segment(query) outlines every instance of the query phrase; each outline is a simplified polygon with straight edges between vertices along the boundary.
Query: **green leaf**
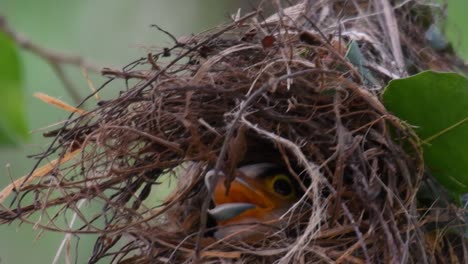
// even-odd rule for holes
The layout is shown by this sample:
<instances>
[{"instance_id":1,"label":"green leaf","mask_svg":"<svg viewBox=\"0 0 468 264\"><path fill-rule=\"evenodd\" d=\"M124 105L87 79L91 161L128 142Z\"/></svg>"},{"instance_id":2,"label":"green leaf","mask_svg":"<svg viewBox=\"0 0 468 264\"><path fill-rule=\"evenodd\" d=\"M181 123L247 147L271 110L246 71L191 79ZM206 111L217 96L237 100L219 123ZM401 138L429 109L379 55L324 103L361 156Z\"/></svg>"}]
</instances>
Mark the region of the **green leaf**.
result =
<instances>
[{"instance_id":1,"label":"green leaf","mask_svg":"<svg viewBox=\"0 0 468 264\"><path fill-rule=\"evenodd\" d=\"M423 141L424 159L433 176L455 197L463 193L468 193L468 79L456 73L440 73L428 71L404 79L392 80L383 93L383 101L388 110L400 118L415 126L415 131Z\"/></svg>"},{"instance_id":2,"label":"green leaf","mask_svg":"<svg viewBox=\"0 0 468 264\"><path fill-rule=\"evenodd\" d=\"M13 42L5 35L0 32L0 146L11 145L15 145L21 139L28 138L28 131L25 120L25 114L22 81L22 70L19 59L18 53Z\"/></svg>"},{"instance_id":3,"label":"green leaf","mask_svg":"<svg viewBox=\"0 0 468 264\"><path fill-rule=\"evenodd\" d=\"M363 55L361 50L359 46L355 40L352 40L348 46L348 49L345 56L353 65L357 67L358 72L364 77L364 81L368 83L368 84L379 85L378 81L375 78L372 74L370 70L368 70L365 66L367 63L365 56Z\"/></svg>"}]
</instances>

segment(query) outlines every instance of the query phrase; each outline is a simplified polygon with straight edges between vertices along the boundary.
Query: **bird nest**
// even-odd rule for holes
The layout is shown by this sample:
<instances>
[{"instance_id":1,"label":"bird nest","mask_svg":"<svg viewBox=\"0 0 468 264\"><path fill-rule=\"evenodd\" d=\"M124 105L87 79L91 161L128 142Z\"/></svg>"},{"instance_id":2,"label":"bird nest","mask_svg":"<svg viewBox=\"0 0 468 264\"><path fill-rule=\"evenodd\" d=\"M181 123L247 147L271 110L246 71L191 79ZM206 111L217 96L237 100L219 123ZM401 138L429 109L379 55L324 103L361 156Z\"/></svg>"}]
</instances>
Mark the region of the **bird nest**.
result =
<instances>
[{"instance_id":1,"label":"bird nest","mask_svg":"<svg viewBox=\"0 0 468 264\"><path fill-rule=\"evenodd\" d=\"M54 138L47 151L37 156L40 161L59 157L40 172L36 171L12 187L11 206L0 211L0 220L5 223L16 219L34 224L43 229L75 234L98 234L89 263L96 263L101 260L114 263L182 263L189 262L296 263L334 262L345 263L390 263L443 261L458 252L455 243L435 248L428 230L434 221L416 199L424 171L418 139L406 125L386 110L378 99L380 88L390 79L405 75L408 69L426 69L437 58L442 62L454 60L429 48L421 51L423 24L415 24L414 12L428 8L412 3L390 9L393 17L405 31L400 33L403 56L412 59L411 65L398 65L392 34L380 34L382 13L363 17L361 7L372 13L379 8L366 2L345 5L348 1L322 1L311 4L303 3L281 11L266 20L259 11L234 18L232 23L189 38L176 39L173 47L151 53L120 70L105 69L104 74L110 78L99 90L106 87L123 88L118 98L100 102L96 108L78 116L72 115L61 128L46 134ZM227 175L227 184L236 177L236 167L265 162L282 165L295 180L300 197L279 220L287 224L252 241L225 238L216 240L211 234L217 228L207 212L212 206L212 185L221 173ZM365 75L347 56L346 50L351 42L357 43L369 66ZM172 192L161 201L155 201L154 197L170 187Z\"/></svg>"}]
</instances>

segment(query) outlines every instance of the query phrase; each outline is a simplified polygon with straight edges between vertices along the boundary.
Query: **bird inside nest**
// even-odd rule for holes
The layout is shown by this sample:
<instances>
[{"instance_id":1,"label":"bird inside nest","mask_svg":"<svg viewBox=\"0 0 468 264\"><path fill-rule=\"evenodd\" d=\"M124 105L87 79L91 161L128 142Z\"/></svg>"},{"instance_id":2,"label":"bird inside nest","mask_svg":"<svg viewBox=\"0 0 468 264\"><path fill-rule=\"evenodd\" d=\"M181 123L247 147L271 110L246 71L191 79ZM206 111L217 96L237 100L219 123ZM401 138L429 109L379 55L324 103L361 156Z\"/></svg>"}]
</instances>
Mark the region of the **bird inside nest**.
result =
<instances>
[{"instance_id":1,"label":"bird inside nest","mask_svg":"<svg viewBox=\"0 0 468 264\"><path fill-rule=\"evenodd\" d=\"M229 190L227 192L225 183L227 176L222 172L218 172L217 182L212 185L212 197L214 208L209 210L209 214L216 223L216 230L213 235L217 239L251 241L255 241L266 236L266 234L277 231L287 225L288 218L280 218L299 200L300 196L298 185L286 168L270 163L258 163L244 166L237 169L235 179L231 182ZM216 172L212 170L207 173L207 179L214 178Z\"/></svg>"}]
</instances>

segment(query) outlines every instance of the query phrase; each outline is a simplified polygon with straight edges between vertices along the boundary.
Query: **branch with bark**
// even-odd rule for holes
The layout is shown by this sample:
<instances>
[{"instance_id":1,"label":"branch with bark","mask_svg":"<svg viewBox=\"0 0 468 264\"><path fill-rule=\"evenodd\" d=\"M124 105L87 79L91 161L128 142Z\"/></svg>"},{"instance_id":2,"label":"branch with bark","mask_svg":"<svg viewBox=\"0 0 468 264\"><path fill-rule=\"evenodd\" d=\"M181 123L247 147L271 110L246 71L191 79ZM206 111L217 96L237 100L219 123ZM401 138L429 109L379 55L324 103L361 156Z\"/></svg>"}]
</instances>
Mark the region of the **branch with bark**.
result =
<instances>
[{"instance_id":1,"label":"branch with bark","mask_svg":"<svg viewBox=\"0 0 468 264\"><path fill-rule=\"evenodd\" d=\"M50 64L57 76L63 84L65 89L76 104L81 103L82 99L77 89L70 78L67 75L64 68L67 65L71 65L76 66L88 72L93 72L100 73L102 67L95 65L88 60L80 56L55 51L44 47L30 40L28 37L21 33L15 31L9 24L4 16L0 16L0 32L2 32L24 50L31 52L45 61Z\"/></svg>"}]
</instances>

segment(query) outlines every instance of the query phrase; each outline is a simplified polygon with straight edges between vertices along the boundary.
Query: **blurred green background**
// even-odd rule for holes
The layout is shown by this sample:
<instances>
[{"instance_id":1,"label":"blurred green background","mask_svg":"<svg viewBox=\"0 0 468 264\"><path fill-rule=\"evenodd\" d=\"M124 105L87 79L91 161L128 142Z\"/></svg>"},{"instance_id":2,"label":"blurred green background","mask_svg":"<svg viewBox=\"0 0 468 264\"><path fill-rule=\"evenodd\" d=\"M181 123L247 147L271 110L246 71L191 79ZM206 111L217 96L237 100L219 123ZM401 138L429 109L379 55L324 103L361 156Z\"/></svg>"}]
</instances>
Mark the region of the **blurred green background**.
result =
<instances>
[{"instance_id":1,"label":"blurred green background","mask_svg":"<svg viewBox=\"0 0 468 264\"><path fill-rule=\"evenodd\" d=\"M228 20L229 15L235 13L239 6L246 8L256 5L256 1L202 0L142 0L138 1L118 0L86 0L74 1L52 0L0 0L0 15L4 15L15 31L24 33L30 39L40 45L54 50L72 53L88 58L96 65L118 68L139 57L145 56L150 48L157 46L168 46L172 43L170 38L148 25L156 24L177 36L188 35L207 29ZM21 51L20 56L23 69L24 92L28 127L33 131L63 120L69 114L52 107L34 98L32 94L36 92L42 92L73 104L54 72L46 62L30 53ZM62 234L45 233L36 238L40 233L31 226L14 224L7 226L0 226L0 263L51 263L58 247L63 238ZM26 155L43 151L47 146L47 141L41 137L42 132L36 132L20 147L0 149L0 187L6 186L10 181L10 177L15 178L28 173L34 160L24 158ZM465 14L468 7L466 0L449 0L448 4L446 30L450 40L464 58L468 58L468 18ZM86 81L80 70L74 67L67 67L67 73L80 89L81 95L87 95L89 91ZM85 263L91 251L92 239L81 237L80 244L81 253L78 263ZM93 74L92 79L97 87L104 79ZM113 96L119 91L108 91L104 95Z\"/></svg>"}]
</instances>

